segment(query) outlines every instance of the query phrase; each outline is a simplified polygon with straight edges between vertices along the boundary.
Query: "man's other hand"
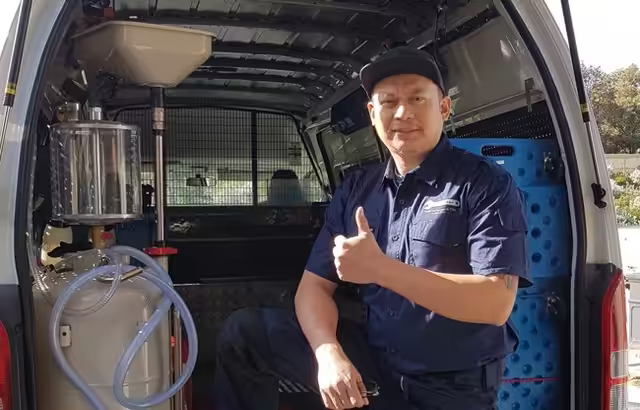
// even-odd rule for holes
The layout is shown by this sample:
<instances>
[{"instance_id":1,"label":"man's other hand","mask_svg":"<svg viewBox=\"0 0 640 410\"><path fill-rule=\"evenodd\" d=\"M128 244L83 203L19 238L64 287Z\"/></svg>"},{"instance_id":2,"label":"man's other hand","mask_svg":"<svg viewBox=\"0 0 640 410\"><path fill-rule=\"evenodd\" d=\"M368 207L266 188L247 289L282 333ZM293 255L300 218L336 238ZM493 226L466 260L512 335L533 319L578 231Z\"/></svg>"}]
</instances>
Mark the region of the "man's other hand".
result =
<instances>
[{"instance_id":1,"label":"man's other hand","mask_svg":"<svg viewBox=\"0 0 640 410\"><path fill-rule=\"evenodd\" d=\"M349 238L340 235L335 238L333 251L334 261L338 276L343 281L362 284L373 283L381 264L386 258L377 243L373 234L370 229L362 207L358 207L355 215L358 232L357 236Z\"/></svg>"},{"instance_id":2,"label":"man's other hand","mask_svg":"<svg viewBox=\"0 0 640 410\"><path fill-rule=\"evenodd\" d=\"M343 409L360 408L369 404L365 391L364 383L360 374L348 358L339 345L331 344L327 344L321 346L316 349L316 357L318 365L318 382L320 391L325 407L329 409L339 410Z\"/></svg>"}]
</instances>

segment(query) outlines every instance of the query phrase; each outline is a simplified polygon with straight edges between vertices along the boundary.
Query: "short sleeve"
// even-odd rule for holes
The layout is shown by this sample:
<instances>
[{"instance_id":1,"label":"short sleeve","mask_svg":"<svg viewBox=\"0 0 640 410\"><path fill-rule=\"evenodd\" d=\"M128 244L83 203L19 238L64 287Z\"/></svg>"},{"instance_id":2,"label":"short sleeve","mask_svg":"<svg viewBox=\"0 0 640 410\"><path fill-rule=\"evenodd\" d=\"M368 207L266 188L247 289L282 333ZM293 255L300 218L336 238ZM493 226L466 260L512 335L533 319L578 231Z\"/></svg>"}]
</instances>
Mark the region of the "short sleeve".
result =
<instances>
[{"instance_id":1,"label":"short sleeve","mask_svg":"<svg viewBox=\"0 0 640 410\"><path fill-rule=\"evenodd\" d=\"M323 226L315 241L309 256L306 266L306 270L326 279L336 283L340 282L335 269L333 253L334 239L337 235L346 235L346 230L344 224L344 214L351 185L351 179L347 178L343 182L336 190L329 205L325 214L325 221Z\"/></svg>"},{"instance_id":2,"label":"short sleeve","mask_svg":"<svg viewBox=\"0 0 640 410\"><path fill-rule=\"evenodd\" d=\"M489 166L474 183L471 190L469 210L470 211L468 240L469 262L474 273L482 275L499 274L507 274L519 276L519 287L531 286L528 267L526 239L527 227L523 196L510 174L500 168Z\"/></svg>"}]
</instances>

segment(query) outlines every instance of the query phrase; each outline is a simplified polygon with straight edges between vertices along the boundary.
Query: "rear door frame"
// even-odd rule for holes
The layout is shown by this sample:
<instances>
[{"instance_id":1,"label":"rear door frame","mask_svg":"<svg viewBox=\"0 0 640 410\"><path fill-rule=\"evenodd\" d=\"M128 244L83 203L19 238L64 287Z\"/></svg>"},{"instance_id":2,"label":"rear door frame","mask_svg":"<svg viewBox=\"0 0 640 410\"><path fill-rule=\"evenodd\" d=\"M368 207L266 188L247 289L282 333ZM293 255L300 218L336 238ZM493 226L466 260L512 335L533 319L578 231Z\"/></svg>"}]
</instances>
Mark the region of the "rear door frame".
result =
<instances>
[{"instance_id":1,"label":"rear door frame","mask_svg":"<svg viewBox=\"0 0 640 410\"><path fill-rule=\"evenodd\" d=\"M604 153L595 121L587 123L593 138L594 152L590 150L588 137L578 96L569 47L553 17L543 1L515 0L493 0L503 8L531 54L542 77L556 128L559 132L561 148L565 164L571 211L573 238L573 258L571 282L571 409L590 410L601 410L602 396L602 347L601 343L602 305L604 295L621 262L615 214ZM599 208L594 201L592 185L600 180L605 193L603 200L608 204L605 208ZM587 98L588 109L593 112L590 103Z\"/></svg>"},{"instance_id":2,"label":"rear door frame","mask_svg":"<svg viewBox=\"0 0 640 410\"><path fill-rule=\"evenodd\" d=\"M9 324L9 329L13 360L12 367L12 385L13 395L12 410L37 410L34 355L33 312L33 300L31 274L31 263L35 263L35 253L29 233L32 204L31 198L32 190L34 154L37 138L37 130L43 92L46 85L43 80L48 66L63 40L62 34L71 20L71 13L78 0L33 0L24 46L14 102L9 116L4 148L0 162L0 172L2 176L0 187L6 199L0 206L0 241L6 244L0 248L0 257L5 261L3 274L10 280L2 279L5 290L0 299L0 319ZM8 59L3 58L1 69L8 73ZM7 46L13 48L13 39ZM9 36L16 31L14 26Z\"/></svg>"}]
</instances>

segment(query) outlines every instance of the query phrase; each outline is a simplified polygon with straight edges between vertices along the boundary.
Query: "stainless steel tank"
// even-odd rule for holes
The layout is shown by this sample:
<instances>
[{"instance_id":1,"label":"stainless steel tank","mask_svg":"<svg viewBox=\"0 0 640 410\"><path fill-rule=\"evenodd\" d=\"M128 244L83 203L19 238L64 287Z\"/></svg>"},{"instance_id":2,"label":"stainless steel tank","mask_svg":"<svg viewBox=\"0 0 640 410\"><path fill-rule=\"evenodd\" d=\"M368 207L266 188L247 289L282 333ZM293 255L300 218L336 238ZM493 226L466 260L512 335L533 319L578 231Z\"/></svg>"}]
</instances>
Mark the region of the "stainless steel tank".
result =
<instances>
[{"instance_id":1,"label":"stainless steel tank","mask_svg":"<svg viewBox=\"0 0 640 410\"><path fill-rule=\"evenodd\" d=\"M113 224L140 218L142 214L141 161L139 130L136 126L111 121L93 120L85 122L70 121L52 125L50 142L53 219L62 221L69 224L102 225Z\"/></svg>"}]
</instances>

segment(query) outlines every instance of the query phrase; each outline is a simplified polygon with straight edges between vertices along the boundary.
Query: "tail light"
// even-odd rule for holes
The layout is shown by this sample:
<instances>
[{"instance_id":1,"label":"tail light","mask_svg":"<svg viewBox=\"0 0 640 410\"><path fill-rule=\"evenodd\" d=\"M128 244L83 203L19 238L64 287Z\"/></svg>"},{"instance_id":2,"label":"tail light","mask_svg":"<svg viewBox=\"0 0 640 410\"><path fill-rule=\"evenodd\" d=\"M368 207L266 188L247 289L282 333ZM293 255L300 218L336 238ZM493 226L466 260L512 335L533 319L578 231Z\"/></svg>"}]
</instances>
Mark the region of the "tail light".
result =
<instances>
[{"instance_id":1,"label":"tail light","mask_svg":"<svg viewBox=\"0 0 640 410\"><path fill-rule=\"evenodd\" d=\"M628 356L628 345L626 321L626 302L623 271L617 270L604 296L602 310L602 356L603 398L602 409L611 410L622 410L627 408Z\"/></svg>"},{"instance_id":2,"label":"tail light","mask_svg":"<svg viewBox=\"0 0 640 410\"><path fill-rule=\"evenodd\" d=\"M11 410L11 355L8 334L2 322L0 322L0 410Z\"/></svg>"}]
</instances>

